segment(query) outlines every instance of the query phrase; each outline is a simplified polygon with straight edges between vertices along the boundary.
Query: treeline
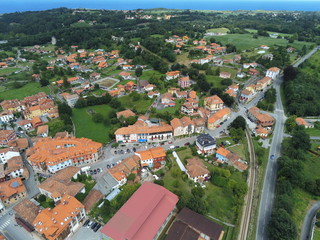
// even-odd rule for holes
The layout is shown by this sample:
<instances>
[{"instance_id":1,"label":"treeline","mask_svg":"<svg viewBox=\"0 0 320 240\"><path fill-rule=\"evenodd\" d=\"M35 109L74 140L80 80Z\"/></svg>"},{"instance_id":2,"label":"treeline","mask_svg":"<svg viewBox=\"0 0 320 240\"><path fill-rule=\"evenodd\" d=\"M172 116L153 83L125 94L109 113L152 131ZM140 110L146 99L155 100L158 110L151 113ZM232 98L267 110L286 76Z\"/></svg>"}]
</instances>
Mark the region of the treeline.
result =
<instances>
[{"instance_id":1,"label":"treeline","mask_svg":"<svg viewBox=\"0 0 320 240\"><path fill-rule=\"evenodd\" d=\"M288 113L292 115L303 116L316 116L320 115L320 88L316 87L320 82L318 77L316 73L315 74L300 72L296 69L291 66L284 69L284 94L286 101L287 109Z\"/></svg>"},{"instance_id":2,"label":"treeline","mask_svg":"<svg viewBox=\"0 0 320 240\"><path fill-rule=\"evenodd\" d=\"M274 206L272 211L271 218L268 228L269 238L273 240L289 240L296 239L297 235L297 227L294 222L292 216L295 205L293 194L294 189L300 188L308 191L308 182L303 174L303 167L302 162L306 160L308 156L307 152L311 147L310 139L309 135L305 132L304 128L296 127L292 133L292 137L284 140L282 147L282 156L277 160L278 164L278 173L276 183L276 196Z\"/></svg>"}]
</instances>

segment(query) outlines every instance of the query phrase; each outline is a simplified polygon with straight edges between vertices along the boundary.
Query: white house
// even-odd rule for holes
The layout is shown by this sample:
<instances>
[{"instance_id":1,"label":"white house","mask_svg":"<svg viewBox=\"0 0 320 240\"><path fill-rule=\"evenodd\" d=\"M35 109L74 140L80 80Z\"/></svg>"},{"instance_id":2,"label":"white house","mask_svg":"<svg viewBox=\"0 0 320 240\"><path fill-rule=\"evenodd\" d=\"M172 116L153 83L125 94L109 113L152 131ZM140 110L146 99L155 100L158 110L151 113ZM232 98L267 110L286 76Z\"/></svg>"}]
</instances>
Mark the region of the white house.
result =
<instances>
[{"instance_id":1,"label":"white house","mask_svg":"<svg viewBox=\"0 0 320 240\"><path fill-rule=\"evenodd\" d=\"M216 143L215 139L208 134L202 134L198 136L196 140L196 147L199 153L204 155L205 154L209 155L213 154L216 147Z\"/></svg>"},{"instance_id":2,"label":"white house","mask_svg":"<svg viewBox=\"0 0 320 240\"><path fill-rule=\"evenodd\" d=\"M270 77L270 78L274 79L279 75L280 71L280 69L276 67L271 67L273 68L269 68L266 73L266 77Z\"/></svg>"},{"instance_id":3,"label":"white house","mask_svg":"<svg viewBox=\"0 0 320 240\"><path fill-rule=\"evenodd\" d=\"M20 156L19 150L16 148L3 148L5 149L0 149L0 163L4 164L7 163L8 160L13 157L16 157Z\"/></svg>"},{"instance_id":4,"label":"white house","mask_svg":"<svg viewBox=\"0 0 320 240\"><path fill-rule=\"evenodd\" d=\"M18 124L21 128L27 131L33 128L31 120L25 120L27 119L20 121L19 120Z\"/></svg>"},{"instance_id":5,"label":"white house","mask_svg":"<svg viewBox=\"0 0 320 240\"><path fill-rule=\"evenodd\" d=\"M1 122L3 123L7 123L13 120L14 120L15 117L14 116L12 112L8 111L4 111L0 113L0 124Z\"/></svg>"}]
</instances>

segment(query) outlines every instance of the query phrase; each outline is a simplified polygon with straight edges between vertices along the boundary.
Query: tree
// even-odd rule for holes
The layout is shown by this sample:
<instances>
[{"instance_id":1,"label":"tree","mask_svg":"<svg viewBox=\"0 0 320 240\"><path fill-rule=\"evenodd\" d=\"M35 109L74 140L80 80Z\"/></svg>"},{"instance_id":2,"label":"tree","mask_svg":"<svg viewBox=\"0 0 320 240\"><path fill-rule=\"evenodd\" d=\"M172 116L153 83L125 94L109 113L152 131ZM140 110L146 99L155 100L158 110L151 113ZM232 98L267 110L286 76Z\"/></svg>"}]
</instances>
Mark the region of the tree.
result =
<instances>
[{"instance_id":1,"label":"tree","mask_svg":"<svg viewBox=\"0 0 320 240\"><path fill-rule=\"evenodd\" d=\"M1 128L6 130L8 125L6 122L2 122L1 126L3 127Z\"/></svg>"},{"instance_id":2,"label":"tree","mask_svg":"<svg viewBox=\"0 0 320 240\"><path fill-rule=\"evenodd\" d=\"M202 200L202 198L196 197L192 197L188 199L186 206L192 210L200 214L205 215L207 213L208 209L208 205L206 201Z\"/></svg>"},{"instance_id":3,"label":"tree","mask_svg":"<svg viewBox=\"0 0 320 240\"><path fill-rule=\"evenodd\" d=\"M134 181L136 177L137 176L133 173L130 173L127 178L128 181Z\"/></svg>"},{"instance_id":4,"label":"tree","mask_svg":"<svg viewBox=\"0 0 320 240\"><path fill-rule=\"evenodd\" d=\"M289 133L290 133L295 129L297 125L296 120L297 116L295 115L293 115L288 118L287 119L285 123L286 128Z\"/></svg>"},{"instance_id":5,"label":"tree","mask_svg":"<svg viewBox=\"0 0 320 240\"><path fill-rule=\"evenodd\" d=\"M245 130L246 128L246 120L241 116L237 116L239 117L236 117L232 123L231 123L229 127L232 128L242 128L240 129Z\"/></svg>"},{"instance_id":6,"label":"tree","mask_svg":"<svg viewBox=\"0 0 320 240\"><path fill-rule=\"evenodd\" d=\"M242 138L243 140L244 135L244 131L240 128L234 129L236 128L231 128L229 131L232 138L237 142L241 140Z\"/></svg>"},{"instance_id":7,"label":"tree","mask_svg":"<svg viewBox=\"0 0 320 240\"><path fill-rule=\"evenodd\" d=\"M63 85L65 88L69 88L70 87L70 83L65 76L63 79Z\"/></svg>"},{"instance_id":8,"label":"tree","mask_svg":"<svg viewBox=\"0 0 320 240\"><path fill-rule=\"evenodd\" d=\"M283 76L285 82L287 82L295 79L298 73L296 69L297 68L295 68L291 65L288 66L284 69Z\"/></svg>"},{"instance_id":9,"label":"tree","mask_svg":"<svg viewBox=\"0 0 320 240\"><path fill-rule=\"evenodd\" d=\"M295 225L291 217L288 213L287 211L282 208L278 209L274 209L271 215L271 219L269 224L268 227L268 231L270 239L275 240L289 240L296 239L297 234L297 230Z\"/></svg>"},{"instance_id":10,"label":"tree","mask_svg":"<svg viewBox=\"0 0 320 240\"><path fill-rule=\"evenodd\" d=\"M310 140L310 136L306 133L304 129L298 128L298 129L296 128L293 133L292 135L291 142L292 146L297 149L301 149L305 151L310 150L311 146Z\"/></svg>"},{"instance_id":11,"label":"tree","mask_svg":"<svg viewBox=\"0 0 320 240\"><path fill-rule=\"evenodd\" d=\"M9 124L10 128L14 130L16 126L17 125L13 122L10 122Z\"/></svg>"},{"instance_id":12,"label":"tree","mask_svg":"<svg viewBox=\"0 0 320 240\"><path fill-rule=\"evenodd\" d=\"M45 202L46 200L46 196L44 194L40 194L38 197L38 201L41 202Z\"/></svg>"},{"instance_id":13,"label":"tree","mask_svg":"<svg viewBox=\"0 0 320 240\"><path fill-rule=\"evenodd\" d=\"M72 109L67 103L63 102L63 103L58 104L58 110L59 114L67 114L68 116L72 116Z\"/></svg>"},{"instance_id":14,"label":"tree","mask_svg":"<svg viewBox=\"0 0 320 240\"><path fill-rule=\"evenodd\" d=\"M103 117L101 113L96 113L92 116L92 120L96 123L100 123L103 122L104 118L103 120Z\"/></svg>"},{"instance_id":15,"label":"tree","mask_svg":"<svg viewBox=\"0 0 320 240\"><path fill-rule=\"evenodd\" d=\"M199 187L192 188L191 192L194 197L201 198L205 195L205 193L202 187L198 186Z\"/></svg>"},{"instance_id":16,"label":"tree","mask_svg":"<svg viewBox=\"0 0 320 240\"><path fill-rule=\"evenodd\" d=\"M94 86L95 91L96 90L100 89L100 87L98 83L95 83Z\"/></svg>"},{"instance_id":17,"label":"tree","mask_svg":"<svg viewBox=\"0 0 320 240\"><path fill-rule=\"evenodd\" d=\"M46 86L50 84L49 80L44 78L41 78L40 80L40 84L42 87Z\"/></svg>"},{"instance_id":18,"label":"tree","mask_svg":"<svg viewBox=\"0 0 320 240\"><path fill-rule=\"evenodd\" d=\"M141 75L142 75L143 71L144 70L140 67L138 67L137 69L136 67L135 74L139 79Z\"/></svg>"}]
</instances>

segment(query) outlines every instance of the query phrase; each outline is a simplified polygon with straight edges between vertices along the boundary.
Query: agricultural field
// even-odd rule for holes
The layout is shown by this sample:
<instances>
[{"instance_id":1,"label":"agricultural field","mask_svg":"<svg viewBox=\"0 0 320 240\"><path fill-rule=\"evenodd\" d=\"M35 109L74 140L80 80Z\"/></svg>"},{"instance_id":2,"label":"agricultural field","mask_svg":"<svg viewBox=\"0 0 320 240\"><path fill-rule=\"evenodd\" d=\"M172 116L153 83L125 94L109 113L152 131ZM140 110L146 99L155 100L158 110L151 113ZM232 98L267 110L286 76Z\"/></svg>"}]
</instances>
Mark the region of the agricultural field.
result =
<instances>
[{"instance_id":1,"label":"agricultural field","mask_svg":"<svg viewBox=\"0 0 320 240\"><path fill-rule=\"evenodd\" d=\"M229 34L227 35L219 36L215 36L213 37L217 40L216 41L220 42L224 45L228 44L232 44L235 45L238 50L243 50L260 47L261 45L265 45L269 46L276 45L285 46L290 45L293 47L297 49L301 49L304 45L309 46L313 44L314 43L306 42L294 41L294 43L288 43L288 40L284 39L276 39L268 37L264 37L260 36L256 39L250 34Z\"/></svg>"},{"instance_id":2,"label":"agricultural field","mask_svg":"<svg viewBox=\"0 0 320 240\"><path fill-rule=\"evenodd\" d=\"M20 70L22 68L11 67L6 68L0 69L0 76L5 76Z\"/></svg>"},{"instance_id":3,"label":"agricultural field","mask_svg":"<svg viewBox=\"0 0 320 240\"><path fill-rule=\"evenodd\" d=\"M134 109L139 113L140 113L144 114L148 109L153 102L155 100L148 98L146 94L136 94L140 97L135 98L131 94L118 98L124 108L129 109Z\"/></svg>"},{"instance_id":4,"label":"agricultural field","mask_svg":"<svg viewBox=\"0 0 320 240\"><path fill-rule=\"evenodd\" d=\"M211 28L213 29L208 29L207 32L220 33L225 33L229 32L229 29L227 28Z\"/></svg>"},{"instance_id":5,"label":"agricultural field","mask_svg":"<svg viewBox=\"0 0 320 240\"><path fill-rule=\"evenodd\" d=\"M3 89L2 93L0 87L0 93L1 99L5 99L4 100L16 98L20 100L27 96L33 95L39 92L44 92L48 94L50 93L50 91L49 87L41 87L39 83L34 82L30 82L20 88L14 89Z\"/></svg>"},{"instance_id":6,"label":"agricultural field","mask_svg":"<svg viewBox=\"0 0 320 240\"><path fill-rule=\"evenodd\" d=\"M115 80L110 78L105 78L107 79L100 80L94 83L98 83L99 85L104 87L105 88L109 88L115 84L116 84L117 80L116 82Z\"/></svg>"}]
</instances>

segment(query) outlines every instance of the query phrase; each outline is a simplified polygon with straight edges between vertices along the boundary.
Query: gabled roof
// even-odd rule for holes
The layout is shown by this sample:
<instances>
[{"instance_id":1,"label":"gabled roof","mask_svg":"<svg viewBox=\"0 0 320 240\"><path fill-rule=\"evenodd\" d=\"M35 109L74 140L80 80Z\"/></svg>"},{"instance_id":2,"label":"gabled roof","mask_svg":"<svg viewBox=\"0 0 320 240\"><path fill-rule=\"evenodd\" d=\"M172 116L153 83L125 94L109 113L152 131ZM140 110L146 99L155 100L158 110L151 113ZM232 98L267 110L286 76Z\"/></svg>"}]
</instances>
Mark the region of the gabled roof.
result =
<instances>
[{"instance_id":1,"label":"gabled roof","mask_svg":"<svg viewBox=\"0 0 320 240\"><path fill-rule=\"evenodd\" d=\"M105 235L115 240L129 239L132 240L144 240L153 239L170 213L175 207L178 201L178 197L163 187L149 182L144 182L141 186L110 220L102 229L101 232Z\"/></svg>"}]
</instances>

